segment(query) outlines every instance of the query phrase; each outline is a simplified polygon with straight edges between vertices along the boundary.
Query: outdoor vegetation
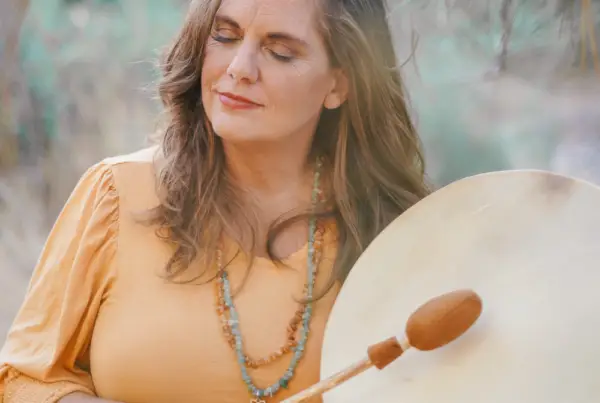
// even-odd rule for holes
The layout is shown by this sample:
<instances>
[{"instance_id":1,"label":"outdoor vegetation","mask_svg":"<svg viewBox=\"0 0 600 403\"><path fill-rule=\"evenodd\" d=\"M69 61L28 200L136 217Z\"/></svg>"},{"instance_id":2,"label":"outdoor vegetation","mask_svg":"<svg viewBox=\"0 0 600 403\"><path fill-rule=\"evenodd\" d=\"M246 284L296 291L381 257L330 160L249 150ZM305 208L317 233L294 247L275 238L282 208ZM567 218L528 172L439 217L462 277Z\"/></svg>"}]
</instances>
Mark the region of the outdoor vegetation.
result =
<instances>
[{"instance_id":1,"label":"outdoor vegetation","mask_svg":"<svg viewBox=\"0 0 600 403\"><path fill-rule=\"evenodd\" d=\"M600 0L391 0L391 22L414 116L425 146L429 174L436 186L441 186L463 177L482 172L516 168L536 168L554 170L600 183ZM0 340L21 298L45 237L78 177L90 165L107 156L129 152L144 146L148 135L156 131L160 109L155 90L157 59L180 25L188 2L183 0L1 0L0 9L0 223Z\"/></svg>"}]
</instances>

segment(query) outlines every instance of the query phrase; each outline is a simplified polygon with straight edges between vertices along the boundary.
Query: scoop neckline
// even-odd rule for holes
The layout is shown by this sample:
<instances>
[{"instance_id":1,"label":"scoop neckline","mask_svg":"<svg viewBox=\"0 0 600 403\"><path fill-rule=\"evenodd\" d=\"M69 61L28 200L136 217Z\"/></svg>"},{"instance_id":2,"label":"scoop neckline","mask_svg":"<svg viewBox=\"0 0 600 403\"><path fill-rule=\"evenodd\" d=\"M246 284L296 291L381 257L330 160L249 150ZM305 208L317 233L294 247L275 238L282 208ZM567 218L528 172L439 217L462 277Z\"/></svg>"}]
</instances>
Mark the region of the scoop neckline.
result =
<instances>
[{"instance_id":1,"label":"scoop neckline","mask_svg":"<svg viewBox=\"0 0 600 403\"><path fill-rule=\"evenodd\" d=\"M282 263L287 264L291 263L300 259L307 256L308 248L308 241L306 241L297 249L291 253L286 256L279 259ZM227 241L229 245L231 245L234 256L234 260L241 259L246 260L249 258L249 254L240 247L231 237L227 237ZM277 262L273 260L267 256L257 255L253 256L254 261L262 265L277 266Z\"/></svg>"},{"instance_id":2,"label":"scoop neckline","mask_svg":"<svg viewBox=\"0 0 600 403\"><path fill-rule=\"evenodd\" d=\"M306 259L308 254L308 239L306 239L300 247L283 258L279 259L282 263L287 264L303 259ZM227 244L229 245L235 250L234 254L239 254L234 259L240 258L240 255L244 259L248 259L249 254L241 248L234 238L227 234L223 234ZM278 264L267 256L254 255L254 261L264 265L278 266ZM332 225L335 229L335 224L326 221L324 231L324 242L328 244L328 240L332 235Z\"/></svg>"}]
</instances>

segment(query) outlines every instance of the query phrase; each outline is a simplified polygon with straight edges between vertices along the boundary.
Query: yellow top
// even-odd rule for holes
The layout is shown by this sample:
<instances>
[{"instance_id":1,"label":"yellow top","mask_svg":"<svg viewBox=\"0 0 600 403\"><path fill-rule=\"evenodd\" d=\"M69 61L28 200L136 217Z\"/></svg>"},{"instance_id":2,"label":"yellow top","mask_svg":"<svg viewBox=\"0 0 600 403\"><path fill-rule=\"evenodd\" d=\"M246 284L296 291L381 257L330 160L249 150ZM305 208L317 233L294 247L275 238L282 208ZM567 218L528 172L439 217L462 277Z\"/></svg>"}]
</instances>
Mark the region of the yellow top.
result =
<instances>
[{"instance_id":1,"label":"yellow top","mask_svg":"<svg viewBox=\"0 0 600 403\"><path fill-rule=\"evenodd\" d=\"M250 399L234 353L224 337L216 310L214 285L177 285L162 279L160 274L172 250L155 236L154 229L139 224L133 215L157 204L152 160L154 149L146 149L133 154L107 159L89 169L81 178L50 234L34 272L24 301L0 353L0 401L6 403L53 403L72 391L79 391L126 403L244 402ZM252 357L262 357L275 351L285 343L287 326L298 306L293 297L298 298L306 275L306 245L285 260L294 270L277 267L267 259L257 258L244 286L235 299L246 350ZM325 324L340 287L336 286L314 306L310 332L305 354L288 388L269 401L279 401L318 381L322 340ZM249 372L259 387L265 387L278 380L285 372L291 357L287 355L271 364ZM335 254L335 232L328 229L325 236L323 261L319 267L316 289L327 281ZM230 277L234 289L246 271L246 255L238 254L231 265Z\"/></svg>"}]
</instances>

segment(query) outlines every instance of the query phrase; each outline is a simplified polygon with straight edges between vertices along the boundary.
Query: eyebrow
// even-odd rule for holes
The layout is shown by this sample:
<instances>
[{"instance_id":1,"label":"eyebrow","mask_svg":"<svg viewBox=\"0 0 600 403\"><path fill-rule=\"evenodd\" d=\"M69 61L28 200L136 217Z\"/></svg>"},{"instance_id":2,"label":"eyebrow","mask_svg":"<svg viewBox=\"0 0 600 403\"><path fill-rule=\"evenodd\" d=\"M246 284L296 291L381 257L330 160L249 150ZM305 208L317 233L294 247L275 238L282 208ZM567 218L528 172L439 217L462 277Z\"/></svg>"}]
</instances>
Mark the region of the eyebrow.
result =
<instances>
[{"instance_id":1,"label":"eyebrow","mask_svg":"<svg viewBox=\"0 0 600 403\"><path fill-rule=\"evenodd\" d=\"M285 41L295 43L306 48L310 47L308 43L302 39L285 32L271 32L267 34L268 39ZM240 25L236 21L230 17L220 14L215 17L215 22L224 24L229 25L237 29L241 29Z\"/></svg>"}]
</instances>

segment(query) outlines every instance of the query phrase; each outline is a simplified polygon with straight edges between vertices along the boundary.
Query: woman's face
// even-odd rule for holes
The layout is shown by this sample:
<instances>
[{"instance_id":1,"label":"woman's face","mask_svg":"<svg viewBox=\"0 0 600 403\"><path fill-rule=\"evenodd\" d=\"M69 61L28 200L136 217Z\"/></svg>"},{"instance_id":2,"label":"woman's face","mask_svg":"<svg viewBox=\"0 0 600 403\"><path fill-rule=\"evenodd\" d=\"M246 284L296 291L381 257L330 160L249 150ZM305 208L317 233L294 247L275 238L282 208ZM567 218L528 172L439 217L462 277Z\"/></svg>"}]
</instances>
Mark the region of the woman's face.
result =
<instances>
[{"instance_id":1,"label":"woman's face","mask_svg":"<svg viewBox=\"0 0 600 403\"><path fill-rule=\"evenodd\" d=\"M202 103L216 133L226 141L270 141L302 136L312 136L320 115L322 107L336 108L343 102L340 73L329 67L328 53L316 27L317 15L316 1L298 0L223 0L216 17L212 33L208 40L202 71Z\"/></svg>"}]
</instances>

